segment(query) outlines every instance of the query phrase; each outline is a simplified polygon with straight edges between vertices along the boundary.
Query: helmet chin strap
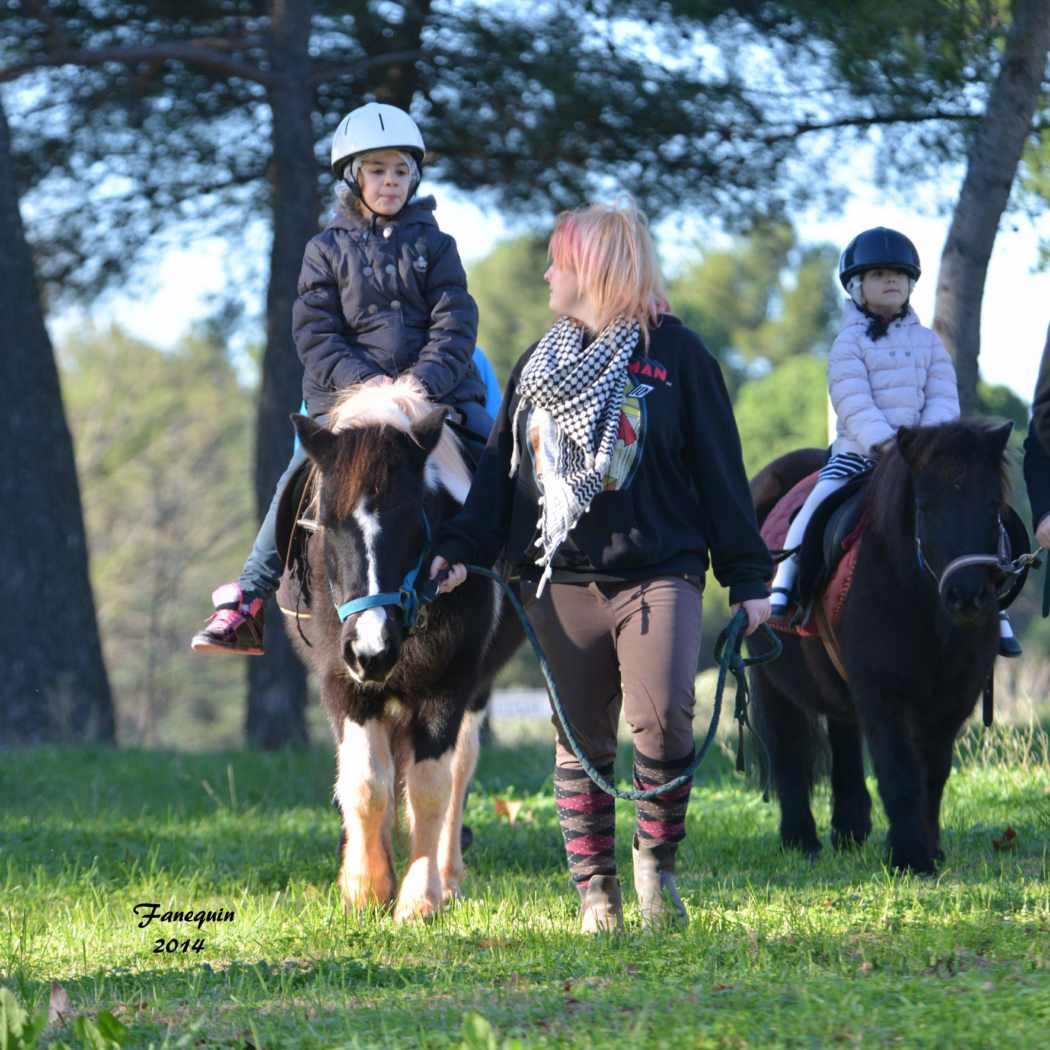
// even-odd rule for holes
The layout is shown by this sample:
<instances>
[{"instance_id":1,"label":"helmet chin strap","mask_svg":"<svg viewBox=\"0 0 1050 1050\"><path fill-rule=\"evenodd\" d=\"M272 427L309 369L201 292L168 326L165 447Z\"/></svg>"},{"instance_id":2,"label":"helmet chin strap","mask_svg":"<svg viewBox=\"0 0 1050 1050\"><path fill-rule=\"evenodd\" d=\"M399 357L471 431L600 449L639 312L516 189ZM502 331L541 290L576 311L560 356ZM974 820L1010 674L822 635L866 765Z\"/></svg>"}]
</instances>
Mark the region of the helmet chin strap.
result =
<instances>
[{"instance_id":1,"label":"helmet chin strap","mask_svg":"<svg viewBox=\"0 0 1050 1050\"><path fill-rule=\"evenodd\" d=\"M848 281L847 288L848 293L855 304L864 312L868 312L866 301L862 293L863 274L856 274ZM910 298L917 281L909 275L908 279L908 294L902 308L902 312L906 310L910 302Z\"/></svg>"},{"instance_id":2,"label":"helmet chin strap","mask_svg":"<svg viewBox=\"0 0 1050 1050\"><path fill-rule=\"evenodd\" d=\"M374 216L373 223L380 218L393 218L400 214L412 199L421 181L421 175L417 162L414 157L402 152L401 154L406 160L412 174L412 180L404 204L394 216L387 216L377 212L368 204L364 197L358 180L361 161L366 154L362 154L352 158L343 168L342 179L354 197L361 202L368 211Z\"/></svg>"}]
</instances>

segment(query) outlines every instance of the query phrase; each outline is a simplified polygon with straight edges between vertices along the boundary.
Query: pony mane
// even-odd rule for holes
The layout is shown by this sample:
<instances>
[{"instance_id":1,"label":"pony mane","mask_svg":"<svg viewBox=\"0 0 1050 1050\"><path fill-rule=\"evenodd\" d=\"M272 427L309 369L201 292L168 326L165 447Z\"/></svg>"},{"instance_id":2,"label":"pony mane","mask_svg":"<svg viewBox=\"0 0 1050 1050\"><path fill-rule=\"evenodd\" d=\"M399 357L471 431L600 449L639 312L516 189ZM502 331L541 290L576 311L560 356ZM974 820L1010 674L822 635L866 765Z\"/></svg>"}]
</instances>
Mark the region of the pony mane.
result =
<instances>
[{"instance_id":1,"label":"pony mane","mask_svg":"<svg viewBox=\"0 0 1050 1050\"><path fill-rule=\"evenodd\" d=\"M346 463L338 460L337 471L340 477L340 507L353 509L367 484L372 490L382 485L386 476L384 429L391 428L417 441L413 428L436 409L421 384L413 376L405 375L387 383L368 382L349 388L340 395L331 412L329 425L333 432L357 431ZM425 472L426 485L434 490L441 484L461 504L465 501L472 479L458 439L448 426L444 426L437 444L428 457Z\"/></svg>"},{"instance_id":2,"label":"pony mane","mask_svg":"<svg viewBox=\"0 0 1050 1050\"><path fill-rule=\"evenodd\" d=\"M874 530L885 536L911 527L914 495L912 473L934 473L947 483L966 476L971 471L983 447L991 425L985 420L967 420L911 429L910 466L895 443L880 457L867 490L867 512ZM1006 500L1009 487L1007 458L1004 454L999 474L1001 499Z\"/></svg>"}]
</instances>

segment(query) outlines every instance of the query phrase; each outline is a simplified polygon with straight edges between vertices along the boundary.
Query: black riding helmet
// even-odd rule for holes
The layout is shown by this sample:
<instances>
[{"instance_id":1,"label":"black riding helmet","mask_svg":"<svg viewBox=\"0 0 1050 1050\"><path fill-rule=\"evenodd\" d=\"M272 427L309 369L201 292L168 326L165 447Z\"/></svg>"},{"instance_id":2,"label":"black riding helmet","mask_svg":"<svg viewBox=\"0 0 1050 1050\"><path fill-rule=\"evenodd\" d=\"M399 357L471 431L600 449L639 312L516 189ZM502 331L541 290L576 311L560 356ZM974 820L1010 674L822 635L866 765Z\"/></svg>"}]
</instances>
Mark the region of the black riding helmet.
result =
<instances>
[{"instance_id":1,"label":"black riding helmet","mask_svg":"<svg viewBox=\"0 0 1050 1050\"><path fill-rule=\"evenodd\" d=\"M919 255L911 240L897 231L883 227L877 227L858 234L847 246L840 257L839 274L841 284L847 291L851 277L879 267L904 271L912 280L917 280L921 272Z\"/></svg>"}]
</instances>

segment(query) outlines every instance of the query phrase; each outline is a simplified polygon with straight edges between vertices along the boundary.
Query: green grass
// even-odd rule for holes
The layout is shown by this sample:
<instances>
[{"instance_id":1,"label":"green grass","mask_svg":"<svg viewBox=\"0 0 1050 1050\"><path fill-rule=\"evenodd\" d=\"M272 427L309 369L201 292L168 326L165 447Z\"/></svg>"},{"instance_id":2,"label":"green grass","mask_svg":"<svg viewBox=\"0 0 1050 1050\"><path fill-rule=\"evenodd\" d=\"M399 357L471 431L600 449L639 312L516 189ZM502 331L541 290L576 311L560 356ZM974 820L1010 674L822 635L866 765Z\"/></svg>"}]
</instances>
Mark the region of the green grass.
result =
<instances>
[{"instance_id":1,"label":"green grass","mask_svg":"<svg viewBox=\"0 0 1050 1050\"><path fill-rule=\"evenodd\" d=\"M61 982L81 1015L110 1011L130 1029L129 1045L264 1047L810 1047L842 1044L951 1047L1044 1045L1050 1018L1049 768L1039 733L1001 730L989 741L968 741L947 789L945 812L947 863L937 879L896 878L882 866L882 809L871 844L848 855L826 852L813 865L776 848L776 809L736 775L724 750L712 753L694 792L680 878L693 921L686 932L642 933L632 906L625 935L585 939L577 934L575 896L568 887L550 788L550 749L545 740L520 736L486 749L467 811L476 836L466 900L428 925L396 926L387 915L344 916L334 884L339 817L330 804L334 757L325 749L285 755L64 751L4 753L0 770L0 981L34 1011L46 1007L52 981ZM143 900L192 910L223 907L236 911L231 923L139 929L132 907ZM153 954L156 936L204 937L200 953ZM620 861L628 871L632 809L619 804ZM512 796L524 803L514 825L494 816L493 798ZM1009 824L1017 831L1016 848L999 853L991 843ZM827 837L827 794L817 796L818 823ZM53 1026L47 1036L77 1043L72 1029Z\"/></svg>"}]
</instances>

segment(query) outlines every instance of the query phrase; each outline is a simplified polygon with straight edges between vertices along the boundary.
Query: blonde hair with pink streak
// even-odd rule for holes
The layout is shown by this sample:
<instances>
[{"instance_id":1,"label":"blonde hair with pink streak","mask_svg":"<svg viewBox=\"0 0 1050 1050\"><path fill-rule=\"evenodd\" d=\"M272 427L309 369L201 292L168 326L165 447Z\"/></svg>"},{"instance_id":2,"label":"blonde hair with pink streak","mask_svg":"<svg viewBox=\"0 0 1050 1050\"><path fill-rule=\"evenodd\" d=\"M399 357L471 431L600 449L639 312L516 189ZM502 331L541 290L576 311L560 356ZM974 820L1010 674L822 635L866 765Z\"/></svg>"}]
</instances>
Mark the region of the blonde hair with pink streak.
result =
<instances>
[{"instance_id":1,"label":"blonde hair with pink streak","mask_svg":"<svg viewBox=\"0 0 1050 1050\"><path fill-rule=\"evenodd\" d=\"M596 310L600 330L619 315L637 321L641 328L644 344L648 345L650 326L668 307L655 250L644 214L632 204L622 205L593 204L584 208L562 213L558 216L549 244L548 256L556 267L576 273L580 293Z\"/></svg>"}]
</instances>

